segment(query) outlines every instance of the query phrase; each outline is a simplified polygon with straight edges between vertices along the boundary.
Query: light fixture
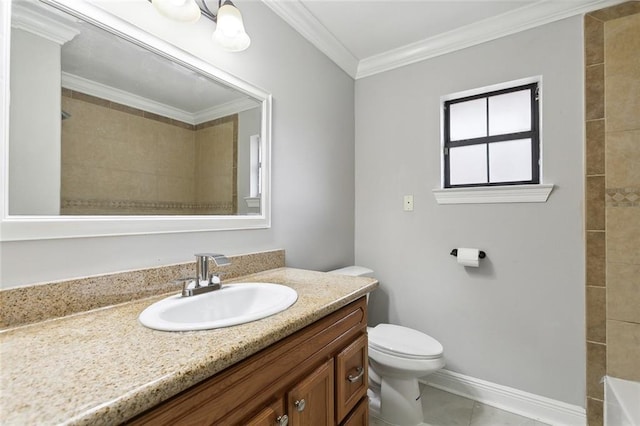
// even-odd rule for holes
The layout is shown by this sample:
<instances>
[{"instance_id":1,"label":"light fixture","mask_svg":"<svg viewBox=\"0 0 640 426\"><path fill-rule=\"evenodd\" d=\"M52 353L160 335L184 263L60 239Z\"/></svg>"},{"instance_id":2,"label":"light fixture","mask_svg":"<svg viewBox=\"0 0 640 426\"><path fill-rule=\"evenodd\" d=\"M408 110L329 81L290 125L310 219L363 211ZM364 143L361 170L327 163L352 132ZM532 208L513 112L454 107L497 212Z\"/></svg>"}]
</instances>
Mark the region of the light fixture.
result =
<instances>
[{"instance_id":1,"label":"light fixture","mask_svg":"<svg viewBox=\"0 0 640 426\"><path fill-rule=\"evenodd\" d=\"M147 0L152 3L158 12L169 19L182 22L196 22L202 15L216 23L216 28L213 34L212 38L216 44L228 51L235 52L242 51L248 48L250 44L250 39L245 30L242 17L240 12L230 0L218 0L218 9L217 14L212 13L206 3L206 0Z\"/></svg>"}]
</instances>

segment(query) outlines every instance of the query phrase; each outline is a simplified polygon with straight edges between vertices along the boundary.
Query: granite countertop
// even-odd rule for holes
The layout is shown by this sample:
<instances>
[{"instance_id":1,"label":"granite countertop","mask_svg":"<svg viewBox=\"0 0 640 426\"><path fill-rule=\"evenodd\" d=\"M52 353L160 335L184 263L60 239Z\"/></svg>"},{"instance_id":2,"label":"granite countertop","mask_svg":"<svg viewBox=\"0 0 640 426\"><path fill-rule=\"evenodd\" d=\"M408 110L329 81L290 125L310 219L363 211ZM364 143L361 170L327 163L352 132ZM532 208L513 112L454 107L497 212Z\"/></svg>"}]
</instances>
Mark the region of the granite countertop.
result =
<instances>
[{"instance_id":1,"label":"granite countertop","mask_svg":"<svg viewBox=\"0 0 640 426\"><path fill-rule=\"evenodd\" d=\"M3 394L0 421L1 425L49 424L108 425L123 422L304 327L375 289L378 282L372 278L343 276L290 268L278 268L242 277L233 281L273 282L288 285L298 292L298 301L285 311L259 321L222 329L187 332L163 332L146 328L137 321L138 314L150 304L167 296L157 296L0 331L0 383Z\"/></svg>"}]
</instances>

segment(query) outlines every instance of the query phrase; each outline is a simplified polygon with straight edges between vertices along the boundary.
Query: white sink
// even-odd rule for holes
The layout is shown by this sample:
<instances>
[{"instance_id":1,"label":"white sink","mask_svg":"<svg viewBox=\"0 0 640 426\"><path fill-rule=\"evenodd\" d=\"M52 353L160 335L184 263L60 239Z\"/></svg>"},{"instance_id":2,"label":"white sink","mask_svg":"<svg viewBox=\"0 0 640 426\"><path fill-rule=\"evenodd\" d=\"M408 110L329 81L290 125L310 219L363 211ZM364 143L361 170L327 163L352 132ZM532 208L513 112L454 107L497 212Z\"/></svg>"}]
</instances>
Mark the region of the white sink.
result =
<instances>
[{"instance_id":1,"label":"white sink","mask_svg":"<svg viewBox=\"0 0 640 426\"><path fill-rule=\"evenodd\" d=\"M139 316L139 321L145 326L153 329L167 331L179 331L200 330L226 327L245 323L264 318L282 311L291 306L297 299L297 293L294 289L280 284L251 282L253 283L224 284L221 289L194 296L186 297L175 295L159 301L146 308Z\"/></svg>"}]
</instances>

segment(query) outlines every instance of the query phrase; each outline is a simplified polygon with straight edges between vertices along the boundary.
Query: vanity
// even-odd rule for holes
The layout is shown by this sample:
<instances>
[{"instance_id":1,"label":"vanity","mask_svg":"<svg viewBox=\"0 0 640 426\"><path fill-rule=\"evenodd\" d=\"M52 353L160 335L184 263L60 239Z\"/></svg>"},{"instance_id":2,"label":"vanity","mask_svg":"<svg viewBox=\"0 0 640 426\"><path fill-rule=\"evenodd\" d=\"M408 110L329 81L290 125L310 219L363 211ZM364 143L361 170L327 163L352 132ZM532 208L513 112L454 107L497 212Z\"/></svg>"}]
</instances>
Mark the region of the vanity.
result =
<instances>
[{"instance_id":1,"label":"vanity","mask_svg":"<svg viewBox=\"0 0 640 426\"><path fill-rule=\"evenodd\" d=\"M130 422L134 425L217 424L266 425L333 425L366 425L368 417L367 390L366 300L361 298L207 380L164 402Z\"/></svg>"},{"instance_id":2,"label":"vanity","mask_svg":"<svg viewBox=\"0 0 640 426\"><path fill-rule=\"evenodd\" d=\"M298 300L287 310L261 320L226 328L188 332L165 332L142 327L137 318L141 311L167 294L152 297L3 330L0 334L1 379L3 394L12 396L4 399L0 422L7 425L18 424L188 424L303 425L307 424L348 425L367 424L368 407L366 395L367 381L366 294L376 288L377 281L371 278L342 276L284 267L278 267L231 280L281 283L297 290Z\"/></svg>"}]
</instances>

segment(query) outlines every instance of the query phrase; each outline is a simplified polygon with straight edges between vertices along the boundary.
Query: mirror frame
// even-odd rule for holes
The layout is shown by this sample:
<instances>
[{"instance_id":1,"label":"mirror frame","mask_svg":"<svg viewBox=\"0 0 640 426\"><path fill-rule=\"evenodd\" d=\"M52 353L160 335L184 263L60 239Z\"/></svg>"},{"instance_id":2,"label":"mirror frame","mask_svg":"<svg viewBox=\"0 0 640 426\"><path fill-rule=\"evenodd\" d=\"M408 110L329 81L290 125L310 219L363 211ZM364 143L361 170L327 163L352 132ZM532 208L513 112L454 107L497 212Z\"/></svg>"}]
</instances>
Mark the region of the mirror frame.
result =
<instances>
[{"instance_id":1,"label":"mirror frame","mask_svg":"<svg viewBox=\"0 0 640 426\"><path fill-rule=\"evenodd\" d=\"M261 213L255 215L179 216L45 216L9 215L8 197L9 135L10 34L11 30L11 2L0 2L0 25L2 29L0 51L3 67L0 71L0 129L0 145L2 156L2 182L0 186L0 241L14 241L88 237L212 231L269 228L271 224L271 122L272 99L271 94L238 78L183 50L89 3L70 0L39 0L46 4L83 20L208 77L215 81L228 85L252 97L262 104L261 127L262 171Z\"/></svg>"}]
</instances>

